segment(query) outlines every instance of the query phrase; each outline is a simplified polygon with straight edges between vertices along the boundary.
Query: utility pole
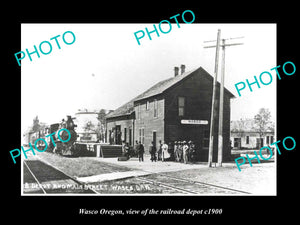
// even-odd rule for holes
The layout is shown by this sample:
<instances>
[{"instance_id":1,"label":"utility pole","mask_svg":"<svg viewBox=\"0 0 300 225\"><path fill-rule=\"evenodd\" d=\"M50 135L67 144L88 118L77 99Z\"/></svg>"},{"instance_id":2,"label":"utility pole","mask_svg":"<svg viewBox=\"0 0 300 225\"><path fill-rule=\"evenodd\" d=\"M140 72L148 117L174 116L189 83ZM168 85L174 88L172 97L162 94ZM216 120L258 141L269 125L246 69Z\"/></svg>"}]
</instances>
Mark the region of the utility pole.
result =
<instances>
[{"instance_id":1,"label":"utility pole","mask_svg":"<svg viewBox=\"0 0 300 225\"><path fill-rule=\"evenodd\" d=\"M219 29L218 28L217 39L216 47L215 66L214 75L213 86L212 103L211 110L211 114L210 133L209 149L208 156L208 166L211 167L212 165L213 155L213 151L214 133L214 119L216 107L215 106L216 91L218 72L218 68L219 54L220 38L221 34L221 30Z\"/></svg>"},{"instance_id":2,"label":"utility pole","mask_svg":"<svg viewBox=\"0 0 300 225\"><path fill-rule=\"evenodd\" d=\"M222 165L223 155L223 114L224 96L224 87L225 69L225 39L222 39L222 56L221 75L220 93L219 112L219 117L218 136L218 164L221 168Z\"/></svg>"},{"instance_id":3,"label":"utility pole","mask_svg":"<svg viewBox=\"0 0 300 225\"><path fill-rule=\"evenodd\" d=\"M218 134L218 164L221 168L222 165L223 157L223 115L224 95L224 91L225 71L225 47L230 46L238 45L242 45L244 43L239 43L225 44L225 40L239 39L244 37L236 37L238 38L234 38L222 39L222 45L221 43L222 51L222 57L221 74L220 93L219 111L219 115ZM218 44L219 40L217 40L217 44L213 46L207 46L203 48L208 48L217 47L217 50L220 46L220 44ZM208 42L213 42L211 41L205 41Z\"/></svg>"}]
</instances>

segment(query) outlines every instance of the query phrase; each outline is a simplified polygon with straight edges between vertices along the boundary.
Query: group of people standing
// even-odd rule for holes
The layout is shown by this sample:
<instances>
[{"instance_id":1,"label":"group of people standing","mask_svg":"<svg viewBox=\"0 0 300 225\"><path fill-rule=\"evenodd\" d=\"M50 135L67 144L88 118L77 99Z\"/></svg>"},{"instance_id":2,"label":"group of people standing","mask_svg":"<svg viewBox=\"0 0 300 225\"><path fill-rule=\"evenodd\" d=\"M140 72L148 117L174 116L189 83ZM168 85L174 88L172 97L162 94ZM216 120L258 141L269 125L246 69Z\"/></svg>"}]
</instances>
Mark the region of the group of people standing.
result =
<instances>
[{"instance_id":1,"label":"group of people standing","mask_svg":"<svg viewBox=\"0 0 300 225\"><path fill-rule=\"evenodd\" d=\"M128 159L133 156L137 155L139 159L140 163L142 161L144 161L144 146L140 141L136 141L136 143L132 152L130 149L130 147L127 141L126 144L123 140L122 147L122 152L123 156L127 157L127 159Z\"/></svg>"},{"instance_id":2,"label":"group of people standing","mask_svg":"<svg viewBox=\"0 0 300 225\"><path fill-rule=\"evenodd\" d=\"M159 141L159 147L158 151L157 149L153 142L149 145L149 152L151 156L150 160L153 162L160 161L170 161L183 162L185 163L190 162L194 162L196 159L196 151L194 143L191 141L185 142L187 141L174 141L174 143L169 142L169 144L167 144L163 141ZM123 142L122 149L123 155L127 157L129 160L129 157L133 155L137 155L139 159L140 162L144 161L144 156L145 150L144 146L140 141L136 141L134 148L132 153L130 153L130 148L128 144L128 143Z\"/></svg>"},{"instance_id":3,"label":"group of people standing","mask_svg":"<svg viewBox=\"0 0 300 225\"><path fill-rule=\"evenodd\" d=\"M154 160L156 163L157 159L159 161L165 161L170 159L171 157L171 155L169 151L169 146L163 141L159 141L159 148L157 152L156 146L153 145L153 141L150 145L149 148L149 152L151 156L150 160L153 162ZM171 146L171 143L168 144Z\"/></svg>"},{"instance_id":4,"label":"group of people standing","mask_svg":"<svg viewBox=\"0 0 300 225\"><path fill-rule=\"evenodd\" d=\"M194 162L196 159L196 151L194 143L191 141L188 142L184 141L175 141L173 145L170 141L169 145L164 142L159 141L159 147L158 151L156 151L156 147L153 145L153 141L149 147L149 152L151 156L150 160L153 162L154 161L170 161L183 162L185 163L190 162Z\"/></svg>"},{"instance_id":5,"label":"group of people standing","mask_svg":"<svg viewBox=\"0 0 300 225\"><path fill-rule=\"evenodd\" d=\"M182 162L186 163L190 161L190 162L194 162L196 159L196 151L194 143L191 141L185 142L187 141L175 141L174 143L174 147L175 161L180 162L184 161Z\"/></svg>"}]
</instances>

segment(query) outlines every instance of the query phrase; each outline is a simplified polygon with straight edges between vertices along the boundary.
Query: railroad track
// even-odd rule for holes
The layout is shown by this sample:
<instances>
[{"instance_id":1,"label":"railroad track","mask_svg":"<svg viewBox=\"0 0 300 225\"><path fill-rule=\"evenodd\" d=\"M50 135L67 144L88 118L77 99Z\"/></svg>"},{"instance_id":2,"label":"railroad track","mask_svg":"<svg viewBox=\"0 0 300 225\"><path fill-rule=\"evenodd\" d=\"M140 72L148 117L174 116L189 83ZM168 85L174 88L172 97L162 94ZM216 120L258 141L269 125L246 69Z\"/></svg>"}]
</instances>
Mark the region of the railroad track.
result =
<instances>
[{"instance_id":1,"label":"railroad track","mask_svg":"<svg viewBox=\"0 0 300 225\"><path fill-rule=\"evenodd\" d=\"M251 194L251 193L244 191L239 190L218 185L210 184L205 182L195 181L188 179L180 178L168 175L158 173L154 173L156 179L151 179L142 177L138 177L138 179L154 184L156 184L160 186L165 187L185 193L190 194ZM171 180L178 181L176 182L172 182Z\"/></svg>"},{"instance_id":2,"label":"railroad track","mask_svg":"<svg viewBox=\"0 0 300 225\"><path fill-rule=\"evenodd\" d=\"M53 193L62 193L89 194L103 194L95 190L90 187L81 189L80 188L74 189L62 188L50 189L52 188L47 188L46 184L55 185L58 180L60 184L63 184L77 187L84 186L84 184L60 170L45 162L38 160L24 160L24 172L29 177L29 182L35 182L39 188L34 193L50 194ZM145 171L152 173L149 175L139 176L123 179L135 179L138 181L150 184L161 188L165 188L167 193L195 195L202 194L232 194L236 195L245 194L252 194L248 192L226 187L220 185L210 184L205 182L195 181L189 179L172 176L166 174L158 173L154 173L150 171ZM107 171L107 173L117 172L120 170L112 170L112 168L105 167L107 168L103 168Z\"/></svg>"},{"instance_id":3,"label":"railroad track","mask_svg":"<svg viewBox=\"0 0 300 225\"><path fill-rule=\"evenodd\" d=\"M29 186L29 185L33 186L31 188L23 189L24 194L28 194L32 193L37 194L93 194L98 193L93 190L87 187L83 184L72 177L66 174L62 171L42 161L38 160L24 160L23 163L24 180L23 182Z\"/></svg>"},{"instance_id":4,"label":"railroad track","mask_svg":"<svg viewBox=\"0 0 300 225\"><path fill-rule=\"evenodd\" d=\"M170 189L174 191L180 192L186 194L200 194L196 192L189 189L188 189L177 187L176 186L165 183L151 179L146 178L142 177L137 177L136 179L144 182L152 184L157 186L166 188Z\"/></svg>"},{"instance_id":5,"label":"railroad track","mask_svg":"<svg viewBox=\"0 0 300 225\"><path fill-rule=\"evenodd\" d=\"M175 193L192 194L192 195L199 194L251 194L251 193L244 191L239 190L218 185L211 184L203 182L190 180L191 179L186 179L159 173L154 173L150 171L145 171L151 173L151 175L147 175L128 178L122 178L122 180L129 179L135 179L139 181L148 183L156 186L165 188L170 190ZM110 169L106 168L109 173L116 172ZM153 178L149 178L149 176L156 176Z\"/></svg>"}]
</instances>

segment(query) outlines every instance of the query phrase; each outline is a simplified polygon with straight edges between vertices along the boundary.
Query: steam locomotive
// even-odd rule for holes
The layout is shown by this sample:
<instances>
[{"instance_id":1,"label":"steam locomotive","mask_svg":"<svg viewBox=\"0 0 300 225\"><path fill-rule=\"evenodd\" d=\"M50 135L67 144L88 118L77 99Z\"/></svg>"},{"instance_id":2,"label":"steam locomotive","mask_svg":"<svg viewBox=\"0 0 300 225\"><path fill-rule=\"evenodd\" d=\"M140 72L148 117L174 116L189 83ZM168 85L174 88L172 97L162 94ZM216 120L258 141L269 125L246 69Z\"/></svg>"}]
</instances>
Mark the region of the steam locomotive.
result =
<instances>
[{"instance_id":1,"label":"steam locomotive","mask_svg":"<svg viewBox=\"0 0 300 225\"><path fill-rule=\"evenodd\" d=\"M31 133L29 139L30 139L30 143L33 145L37 139L42 138L46 140L48 146L46 150L48 152L56 153L62 155L77 155L78 153L76 149L75 143L77 139L77 134L75 130L76 125L75 125L73 120L71 116L67 116L67 120L65 122L64 118L61 122L62 123L57 123L51 124L43 129L36 132ZM40 140L36 143L36 147L41 150L45 148L46 148L45 143L45 142ZM61 130L59 133L58 131L63 128L66 128L69 132L69 133L65 130ZM60 140L68 140L67 142L63 142ZM57 138L59 134L60 138ZM71 134L71 137L68 136Z\"/></svg>"}]
</instances>

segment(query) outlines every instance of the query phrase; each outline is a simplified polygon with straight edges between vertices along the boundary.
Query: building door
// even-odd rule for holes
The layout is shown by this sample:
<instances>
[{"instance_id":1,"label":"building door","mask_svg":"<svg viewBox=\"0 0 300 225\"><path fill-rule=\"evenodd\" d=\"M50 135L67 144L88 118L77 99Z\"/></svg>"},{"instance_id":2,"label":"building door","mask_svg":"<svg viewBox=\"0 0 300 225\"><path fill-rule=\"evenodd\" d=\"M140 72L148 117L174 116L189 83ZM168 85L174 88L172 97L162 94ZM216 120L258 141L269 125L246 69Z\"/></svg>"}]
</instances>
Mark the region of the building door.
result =
<instances>
[{"instance_id":1,"label":"building door","mask_svg":"<svg viewBox=\"0 0 300 225\"><path fill-rule=\"evenodd\" d=\"M117 145L121 145L121 126L120 125L116 125L116 129L115 133L116 137L115 135L115 140Z\"/></svg>"},{"instance_id":2,"label":"building door","mask_svg":"<svg viewBox=\"0 0 300 225\"><path fill-rule=\"evenodd\" d=\"M240 149L241 147L241 138L234 138L234 148Z\"/></svg>"},{"instance_id":3,"label":"building door","mask_svg":"<svg viewBox=\"0 0 300 225\"><path fill-rule=\"evenodd\" d=\"M110 140L110 144L115 144L115 128L112 128L112 130L110 130L110 138L109 136Z\"/></svg>"}]
</instances>

